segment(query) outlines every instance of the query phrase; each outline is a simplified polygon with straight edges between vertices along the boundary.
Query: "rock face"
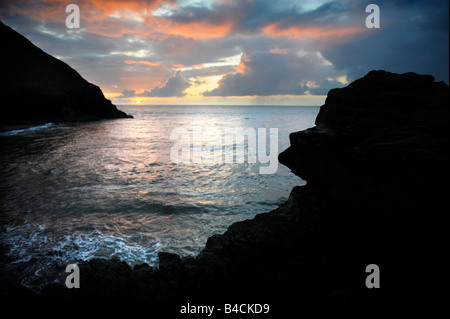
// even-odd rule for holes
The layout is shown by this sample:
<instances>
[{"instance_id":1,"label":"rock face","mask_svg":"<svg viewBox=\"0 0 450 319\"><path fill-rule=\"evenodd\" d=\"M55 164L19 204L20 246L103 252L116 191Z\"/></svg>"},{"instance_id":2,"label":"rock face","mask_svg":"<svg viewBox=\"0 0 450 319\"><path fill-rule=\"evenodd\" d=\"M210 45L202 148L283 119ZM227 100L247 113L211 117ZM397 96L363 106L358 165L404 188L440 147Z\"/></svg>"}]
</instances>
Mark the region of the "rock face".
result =
<instances>
[{"instance_id":1,"label":"rock face","mask_svg":"<svg viewBox=\"0 0 450 319\"><path fill-rule=\"evenodd\" d=\"M307 186L294 187L287 202L274 211L257 215L254 219L232 224L224 234L210 237L205 247L197 257L183 257L161 252L159 270L145 265L131 267L118 260L91 260L80 265L81 289L68 290L64 286L52 285L43 291L42 296L89 298L93 296L196 300L234 300L279 301L289 312L308 300L327 299L346 299L376 301L387 299L424 298L435 291L432 287L440 280L437 266L442 264L440 247L443 219L447 188L441 184L448 179L448 117L449 87L442 83L435 83L432 77L413 74L394 74L382 71L373 71L345 88L331 90L316 120L317 127L290 135L291 146L279 155L280 162L286 165L296 174L307 180ZM368 289L366 285L366 266L376 264L380 270L380 289Z\"/></svg>"},{"instance_id":2,"label":"rock face","mask_svg":"<svg viewBox=\"0 0 450 319\"><path fill-rule=\"evenodd\" d=\"M308 181L308 186L320 193L324 207L319 214L326 233L334 241L329 245L342 256L341 269L350 269L353 265L376 263L383 273L384 293L396 298L425 296L438 281L439 272L435 268L441 261L443 210L447 205L449 166L448 142L449 134L449 88L444 82L436 83L433 77L411 73L397 74L381 71L371 71L367 75L344 88L331 90L316 119L316 127L290 135L290 147L279 155L279 161L290 168L295 174Z\"/></svg>"},{"instance_id":3,"label":"rock face","mask_svg":"<svg viewBox=\"0 0 450 319\"><path fill-rule=\"evenodd\" d=\"M318 187L322 187L329 191L334 200L356 208L362 207L366 210L368 205L374 211L381 214L402 214L422 216L424 210L429 210L446 190L441 187L447 178L442 174L448 170L448 154L444 151L448 142L448 116L449 90L445 83L435 83L433 77L411 73L395 74L383 71L372 71L364 77L352 83L345 88L331 90L316 119L316 127L290 135L290 148L279 155L279 162L286 165L297 175ZM430 200L424 202L424 196Z\"/></svg>"},{"instance_id":4,"label":"rock face","mask_svg":"<svg viewBox=\"0 0 450 319\"><path fill-rule=\"evenodd\" d=\"M88 121L104 119L125 118L130 116L119 110L108 100L104 96L100 88L86 81L73 69L63 62L49 55L34 45L24 37L7 26L0 22L0 33L3 43L7 44L0 52L0 67L2 71L0 81L0 93L2 100L0 125L31 125L49 122L61 122Z\"/></svg>"}]
</instances>

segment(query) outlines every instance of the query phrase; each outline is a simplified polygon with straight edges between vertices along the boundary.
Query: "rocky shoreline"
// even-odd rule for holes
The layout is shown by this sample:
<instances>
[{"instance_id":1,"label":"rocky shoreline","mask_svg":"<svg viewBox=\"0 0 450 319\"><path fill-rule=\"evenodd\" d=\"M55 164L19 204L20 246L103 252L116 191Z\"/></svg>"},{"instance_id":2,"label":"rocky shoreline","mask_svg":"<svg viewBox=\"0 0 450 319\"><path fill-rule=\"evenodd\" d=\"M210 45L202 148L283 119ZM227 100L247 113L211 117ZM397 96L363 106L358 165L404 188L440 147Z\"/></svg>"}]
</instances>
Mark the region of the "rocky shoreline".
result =
<instances>
[{"instance_id":1,"label":"rocky shoreline","mask_svg":"<svg viewBox=\"0 0 450 319\"><path fill-rule=\"evenodd\" d=\"M159 253L160 266L157 270L145 264L132 267L118 259L106 260L93 259L80 264L80 289L67 289L63 283L50 285L43 290L39 298L141 298L155 300L210 300L217 301L226 299L295 301L305 303L309 300L354 300L371 301L409 299L426 300L440 281L439 266L442 262L444 213L443 208L447 206L449 103L449 88L444 82L435 83L433 78L412 73L396 74L383 71L373 71L342 89L331 90L317 118L315 128L290 134L290 147L279 155L279 161L308 183L293 189L287 202L271 212L259 214L252 219L232 224L224 234L211 236L198 256L180 258L177 254ZM365 281L368 275L365 267L370 264L379 265L381 276L381 289L368 289Z\"/></svg>"}]
</instances>

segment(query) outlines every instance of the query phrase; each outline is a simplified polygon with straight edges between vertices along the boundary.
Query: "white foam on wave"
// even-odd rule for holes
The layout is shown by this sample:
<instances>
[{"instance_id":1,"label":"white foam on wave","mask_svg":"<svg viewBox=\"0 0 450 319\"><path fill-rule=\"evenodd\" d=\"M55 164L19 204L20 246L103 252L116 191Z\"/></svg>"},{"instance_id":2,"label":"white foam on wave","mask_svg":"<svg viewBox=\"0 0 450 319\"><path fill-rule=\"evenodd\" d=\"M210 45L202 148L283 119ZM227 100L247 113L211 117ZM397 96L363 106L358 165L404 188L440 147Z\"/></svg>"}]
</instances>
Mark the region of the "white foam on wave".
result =
<instances>
[{"instance_id":1,"label":"white foam on wave","mask_svg":"<svg viewBox=\"0 0 450 319\"><path fill-rule=\"evenodd\" d=\"M20 134L18 133L30 132L46 128L48 128L54 125L53 123L47 123L45 124L31 127L23 129L14 130L0 133L0 136L10 136Z\"/></svg>"},{"instance_id":2,"label":"white foam on wave","mask_svg":"<svg viewBox=\"0 0 450 319\"><path fill-rule=\"evenodd\" d=\"M130 243L127 239L108 234L102 234L98 229L86 233L78 231L70 234L55 235L55 230L49 231L45 225L33 224L25 224L18 226L8 226L3 228L0 237L0 242L8 247L7 257L11 260L10 269L20 267L25 268L21 284L33 290L38 291L47 284L56 280L64 273L65 267L69 264L82 262L94 258L101 258L108 259L112 257L117 257L133 266L137 264L146 263L155 267L158 263L158 252L163 246L159 239L148 239L145 246L137 243Z\"/></svg>"}]
</instances>

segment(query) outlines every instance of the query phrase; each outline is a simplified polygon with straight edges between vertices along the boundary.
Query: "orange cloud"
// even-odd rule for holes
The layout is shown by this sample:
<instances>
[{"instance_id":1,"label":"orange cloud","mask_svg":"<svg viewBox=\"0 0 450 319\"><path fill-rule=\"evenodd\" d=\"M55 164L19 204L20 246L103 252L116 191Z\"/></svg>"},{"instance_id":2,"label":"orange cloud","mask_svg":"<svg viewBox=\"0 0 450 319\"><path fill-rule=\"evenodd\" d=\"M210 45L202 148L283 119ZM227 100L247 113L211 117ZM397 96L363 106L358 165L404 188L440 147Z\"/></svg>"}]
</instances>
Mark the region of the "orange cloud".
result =
<instances>
[{"instance_id":1,"label":"orange cloud","mask_svg":"<svg viewBox=\"0 0 450 319\"><path fill-rule=\"evenodd\" d=\"M155 0L148 0L144 1L134 0L81 0L73 2L80 6L81 20L81 26L86 32L117 39L125 34L135 34L141 37L163 39L170 35L196 39L204 39L224 37L230 33L233 25L232 21L217 23L205 21L193 21L183 22L175 21L167 17L152 16L152 12L158 9L162 3L173 7L177 5L175 1ZM44 0L38 1L24 0L12 3L7 9L9 15L23 15L28 16L37 21L63 23L68 14L64 11L69 2L65 0Z\"/></svg>"},{"instance_id":2,"label":"orange cloud","mask_svg":"<svg viewBox=\"0 0 450 319\"><path fill-rule=\"evenodd\" d=\"M251 60L246 54L243 54L240 61L239 65L235 66L234 67L235 71L236 69L236 73L242 73L242 74L246 72L250 68L244 63L248 63L252 61Z\"/></svg>"},{"instance_id":3,"label":"orange cloud","mask_svg":"<svg viewBox=\"0 0 450 319\"><path fill-rule=\"evenodd\" d=\"M152 11L156 10L160 4L169 1L159 0L147 0L145 1L135 0L90 0L82 0L79 5L93 5L99 10L105 13L111 13L125 11L135 12L137 13L142 12L142 13L146 12L150 13Z\"/></svg>"},{"instance_id":4,"label":"orange cloud","mask_svg":"<svg viewBox=\"0 0 450 319\"><path fill-rule=\"evenodd\" d=\"M180 36L187 38L191 38L197 40L224 37L230 33L233 25L231 21L220 24L212 24L208 22L202 21L188 22L184 23L176 22L168 19L160 18L156 19L153 17L148 19L147 23L153 30L167 35Z\"/></svg>"},{"instance_id":5,"label":"orange cloud","mask_svg":"<svg viewBox=\"0 0 450 319\"><path fill-rule=\"evenodd\" d=\"M270 50L271 53L284 55L288 54L288 51L290 50L286 49L281 49L277 47L275 48Z\"/></svg>"},{"instance_id":6,"label":"orange cloud","mask_svg":"<svg viewBox=\"0 0 450 319\"><path fill-rule=\"evenodd\" d=\"M126 64L142 64L150 66L156 66L161 64L158 62L142 61L126 60L123 62Z\"/></svg>"},{"instance_id":7,"label":"orange cloud","mask_svg":"<svg viewBox=\"0 0 450 319\"><path fill-rule=\"evenodd\" d=\"M366 28L362 27L335 27L331 28L323 27L299 27L295 26L287 28L279 28L277 24L270 24L263 28L263 33L270 37L279 37L281 36L289 38L287 39L303 40L311 38L321 38L338 37L342 37L354 35L366 31Z\"/></svg>"},{"instance_id":8,"label":"orange cloud","mask_svg":"<svg viewBox=\"0 0 450 319\"><path fill-rule=\"evenodd\" d=\"M106 16L119 12L132 12L142 14L150 13L158 8L161 3L172 3L172 1L162 0L148 0L144 1L136 0L79 0L73 2L79 6L82 15L86 14L90 16L92 15L97 17L97 19L102 19ZM44 18L46 20L51 20L56 17L68 15L65 11L66 6L72 2L64 0L43 0L39 1L23 0L12 2L8 9L12 13L26 13L28 14L32 12L35 18L41 20Z\"/></svg>"},{"instance_id":9,"label":"orange cloud","mask_svg":"<svg viewBox=\"0 0 450 319\"><path fill-rule=\"evenodd\" d=\"M80 6L82 22L81 26L86 32L114 38L118 38L126 34L135 34L144 38L157 38L161 41L168 36L179 36L198 40L224 37L232 33L235 19L231 18L224 21L175 21L169 17L160 17L154 16L151 14L163 4L176 9L176 0L147 0L143 1L137 0L78 0L76 4ZM284 28L274 22L261 28L264 34L271 37L286 37L290 39L301 40L312 38L322 38L343 37L363 32L367 30L364 26L327 27L317 26L305 27L295 26ZM8 9L10 15L27 15L38 21L64 22L67 15L65 8L70 2L66 0L42 0L37 2L30 0L12 2ZM226 3L227 0L220 0Z\"/></svg>"}]
</instances>

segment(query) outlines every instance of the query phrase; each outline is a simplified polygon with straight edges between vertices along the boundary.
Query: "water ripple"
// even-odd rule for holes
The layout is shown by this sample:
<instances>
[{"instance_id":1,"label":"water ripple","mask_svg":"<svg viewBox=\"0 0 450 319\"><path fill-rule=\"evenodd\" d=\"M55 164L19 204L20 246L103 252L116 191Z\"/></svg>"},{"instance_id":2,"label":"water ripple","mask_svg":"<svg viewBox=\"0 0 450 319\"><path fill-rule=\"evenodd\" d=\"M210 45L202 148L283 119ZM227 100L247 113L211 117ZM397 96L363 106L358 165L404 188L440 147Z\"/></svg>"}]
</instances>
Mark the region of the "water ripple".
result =
<instances>
[{"instance_id":1,"label":"water ripple","mask_svg":"<svg viewBox=\"0 0 450 319\"><path fill-rule=\"evenodd\" d=\"M136 119L83 123L48 125L0 134L0 228L1 274L19 277L25 286L40 287L43 281L53 281L56 273L64 273L63 265L95 257L106 258L116 256L132 264L146 262L157 266L157 252L163 250L186 255L196 255L212 234L223 233L232 222L254 217L257 213L269 211L284 201L293 186L303 182L281 165L275 175L259 175L259 164L211 163L173 163L170 159L170 150L174 143L170 138L171 129L183 127L192 132L192 121L200 121L206 130L213 128L223 130L230 127L249 128L279 128L279 152L289 145L289 133L313 126L318 107L124 107L126 112L133 115Z\"/></svg>"}]
</instances>

